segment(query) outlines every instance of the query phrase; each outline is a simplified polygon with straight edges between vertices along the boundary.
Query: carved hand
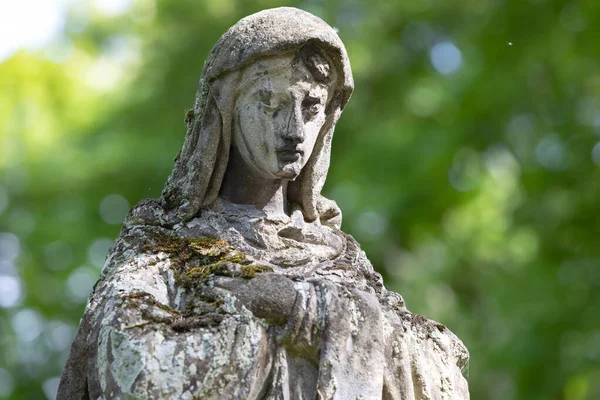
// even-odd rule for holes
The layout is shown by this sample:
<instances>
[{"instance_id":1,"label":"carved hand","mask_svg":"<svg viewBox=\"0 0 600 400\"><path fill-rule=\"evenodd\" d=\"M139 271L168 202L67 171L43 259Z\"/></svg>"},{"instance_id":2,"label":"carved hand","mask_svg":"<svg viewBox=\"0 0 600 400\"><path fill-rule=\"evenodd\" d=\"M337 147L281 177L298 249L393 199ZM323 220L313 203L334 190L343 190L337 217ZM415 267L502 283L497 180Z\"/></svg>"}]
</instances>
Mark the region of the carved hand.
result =
<instances>
[{"instance_id":1,"label":"carved hand","mask_svg":"<svg viewBox=\"0 0 600 400\"><path fill-rule=\"evenodd\" d=\"M233 278L221 276L215 276L214 281L216 291L220 291L224 290L237 298L238 301L256 316L264 319L268 322L274 325L285 325L292 310L296 297L296 291L293 281L282 275L274 273L262 273L250 280L239 278Z\"/></svg>"}]
</instances>

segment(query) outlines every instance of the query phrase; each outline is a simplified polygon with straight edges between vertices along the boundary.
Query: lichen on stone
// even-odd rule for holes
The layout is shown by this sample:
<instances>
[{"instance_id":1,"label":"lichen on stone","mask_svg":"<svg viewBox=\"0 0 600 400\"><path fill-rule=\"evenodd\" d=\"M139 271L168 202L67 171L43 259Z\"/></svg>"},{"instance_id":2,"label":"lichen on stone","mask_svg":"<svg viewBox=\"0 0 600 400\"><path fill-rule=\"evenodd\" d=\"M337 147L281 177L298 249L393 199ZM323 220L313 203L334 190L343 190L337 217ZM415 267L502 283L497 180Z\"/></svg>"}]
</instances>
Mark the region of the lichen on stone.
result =
<instances>
[{"instance_id":1,"label":"lichen on stone","mask_svg":"<svg viewBox=\"0 0 600 400\"><path fill-rule=\"evenodd\" d=\"M127 308L139 308L139 304L142 302L156 307L171 314L179 314L179 311L172 308L155 300L153 296L148 293L144 292L133 292L123 296L123 299L126 303L124 307Z\"/></svg>"}]
</instances>

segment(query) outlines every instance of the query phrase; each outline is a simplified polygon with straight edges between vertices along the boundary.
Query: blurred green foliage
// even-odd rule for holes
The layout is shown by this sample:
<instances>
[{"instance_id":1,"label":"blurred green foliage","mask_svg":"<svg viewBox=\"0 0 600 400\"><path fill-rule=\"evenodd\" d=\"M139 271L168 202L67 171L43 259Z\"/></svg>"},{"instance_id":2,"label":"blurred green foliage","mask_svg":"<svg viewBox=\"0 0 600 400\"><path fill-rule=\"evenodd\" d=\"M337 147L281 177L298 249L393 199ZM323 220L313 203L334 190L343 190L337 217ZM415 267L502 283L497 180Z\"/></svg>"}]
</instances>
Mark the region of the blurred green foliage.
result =
<instances>
[{"instance_id":1,"label":"blurred green foliage","mask_svg":"<svg viewBox=\"0 0 600 400\"><path fill-rule=\"evenodd\" d=\"M600 46L600 14L596 0L507 2L498 0L336 1L287 2L322 17L336 29L348 48L357 88L337 127L325 195L338 201L344 213L344 230L356 236L389 287L403 294L411 310L447 324L465 343L471 352L469 377L472 399L555 399L580 400L600 398ZM52 50L16 53L0 66L0 398L41 399L52 395L88 294L127 209L144 197L158 197L184 137L184 111L191 106L206 54L222 33L242 17L265 8L285 5L279 1L206 0L134 0L127 14L106 16L82 1L71 7L64 35Z\"/></svg>"}]
</instances>

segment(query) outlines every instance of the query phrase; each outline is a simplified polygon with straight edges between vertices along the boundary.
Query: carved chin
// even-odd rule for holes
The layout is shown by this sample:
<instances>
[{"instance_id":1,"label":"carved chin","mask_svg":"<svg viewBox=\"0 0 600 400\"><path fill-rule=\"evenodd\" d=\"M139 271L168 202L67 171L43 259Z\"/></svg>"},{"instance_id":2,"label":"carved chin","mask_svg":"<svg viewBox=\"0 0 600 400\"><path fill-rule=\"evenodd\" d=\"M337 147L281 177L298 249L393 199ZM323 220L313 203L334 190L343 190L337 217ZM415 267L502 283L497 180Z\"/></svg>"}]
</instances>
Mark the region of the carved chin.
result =
<instances>
[{"instance_id":1,"label":"carved chin","mask_svg":"<svg viewBox=\"0 0 600 400\"><path fill-rule=\"evenodd\" d=\"M291 163L284 166L283 167L278 174L277 174L280 179L284 179L293 181L294 180L299 176L301 171L301 167L299 163Z\"/></svg>"}]
</instances>

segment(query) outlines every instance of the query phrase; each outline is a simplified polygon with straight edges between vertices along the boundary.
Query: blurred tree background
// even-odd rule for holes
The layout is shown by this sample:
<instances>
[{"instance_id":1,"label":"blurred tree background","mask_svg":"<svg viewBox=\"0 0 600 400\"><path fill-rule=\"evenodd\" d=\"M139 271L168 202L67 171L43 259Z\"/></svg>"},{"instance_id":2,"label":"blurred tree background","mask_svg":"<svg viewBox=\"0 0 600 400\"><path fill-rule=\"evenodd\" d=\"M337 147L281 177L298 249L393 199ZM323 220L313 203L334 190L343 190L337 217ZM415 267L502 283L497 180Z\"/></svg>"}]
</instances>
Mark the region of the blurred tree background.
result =
<instances>
[{"instance_id":1,"label":"blurred tree background","mask_svg":"<svg viewBox=\"0 0 600 400\"><path fill-rule=\"evenodd\" d=\"M356 237L390 288L402 294L411 310L447 324L472 352L468 375L473 399L599 399L600 389L600 25L597 1L407 0L372 1L362 0L251 1L233 0L70 0L29 1L21 19L0 13L1 41L11 40L10 27L51 17L47 4L60 5L59 29L45 45L11 52L0 61L0 399L53 399L64 362L91 288L128 209L143 198L158 197L185 134L184 111L191 107L204 59L219 36L242 17L265 8L288 5L311 11L338 29L350 55L357 90L337 126L325 195L336 200L344 212L344 230Z\"/></svg>"}]
</instances>

